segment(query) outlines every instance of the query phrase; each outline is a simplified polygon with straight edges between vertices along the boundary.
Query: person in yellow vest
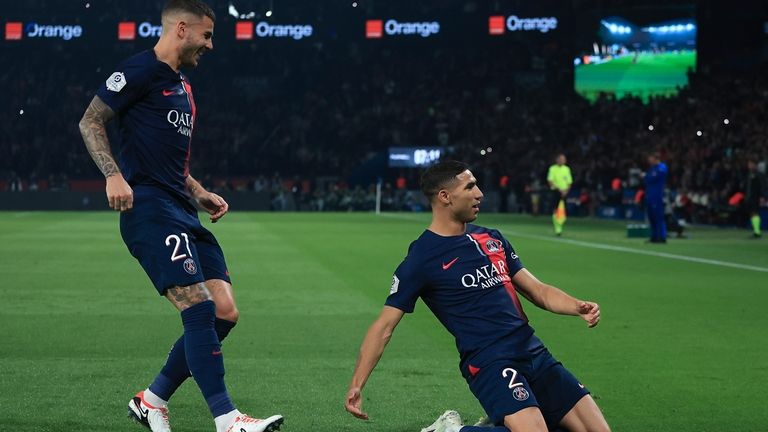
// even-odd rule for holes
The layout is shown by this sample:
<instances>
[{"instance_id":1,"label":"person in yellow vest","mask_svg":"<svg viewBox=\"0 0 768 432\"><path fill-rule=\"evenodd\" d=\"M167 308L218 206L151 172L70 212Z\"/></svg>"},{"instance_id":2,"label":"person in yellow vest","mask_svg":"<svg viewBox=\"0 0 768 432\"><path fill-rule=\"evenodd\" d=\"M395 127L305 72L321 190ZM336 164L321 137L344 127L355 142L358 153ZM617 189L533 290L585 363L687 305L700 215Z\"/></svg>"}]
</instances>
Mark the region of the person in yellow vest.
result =
<instances>
[{"instance_id":1,"label":"person in yellow vest","mask_svg":"<svg viewBox=\"0 0 768 432\"><path fill-rule=\"evenodd\" d=\"M556 163L550 166L548 171L547 180L551 191L550 207L551 205L554 230L556 235L561 237L566 217L565 210L565 200L573 182L570 168L566 164L566 158L564 154L558 154L555 161Z\"/></svg>"}]
</instances>

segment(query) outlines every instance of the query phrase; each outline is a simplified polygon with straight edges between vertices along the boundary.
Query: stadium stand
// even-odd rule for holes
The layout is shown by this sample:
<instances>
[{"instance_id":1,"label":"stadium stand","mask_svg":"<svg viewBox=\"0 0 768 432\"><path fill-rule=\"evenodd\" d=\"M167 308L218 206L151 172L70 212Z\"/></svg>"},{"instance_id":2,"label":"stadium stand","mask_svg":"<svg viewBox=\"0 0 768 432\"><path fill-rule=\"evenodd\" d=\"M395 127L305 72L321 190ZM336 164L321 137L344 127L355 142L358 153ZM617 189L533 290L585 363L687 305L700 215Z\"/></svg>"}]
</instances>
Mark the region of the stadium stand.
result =
<instances>
[{"instance_id":1,"label":"stadium stand","mask_svg":"<svg viewBox=\"0 0 768 432\"><path fill-rule=\"evenodd\" d=\"M768 93L768 69L764 66L747 74L692 74L691 85L672 98L653 98L647 104L630 97L617 100L607 95L591 104L560 82L571 78L548 60L567 58L563 44L544 44L544 52L515 56L495 56L491 48L457 49L441 46L428 50L387 46L377 50L365 50L353 43L329 46L317 43L297 45L290 50L256 45L212 52L204 60L204 67L190 73L201 113L193 142L192 172L205 173L204 182L218 191L245 190L270 192L272 209L339 210L372 210L375 199L371 178L363 175L372 160L394 145L432 145L446 147L452 157L470 161L482 174L481 183L487 190L499 190L499 179L505 177L506 210L538 213L537 197L544 183L544 174L555 152L566 152L576 180L569 203L572 214L595 215L601 206L634 205L646 153L658 149L671 171L669 186L676 211L692 222L733 223L736 211L727 201L742 188L746 157L756 157L764 173L768 159L768 126L765 122ZM111 53L98 61L87 54L94 48L79 44L55 50L54 56L13 56L0 72L0 80L8 88L2 105L13 117L0 131L0 190L92 190L99 176L81 141L76 124L99 81L108 75L116 60L151 44L104 42L99 48ZM417 188L416 171L389 169L384 173L384 209L420 209L408 190ZM523 83L514 79L515 72L543 74L543 82ZM245 64L236 59L246 54L256 59ZM404 177L407 188L397 188L397 177ZM479 151L489 147L494 150L483 157Z\"/></svg>"}]
</instances>

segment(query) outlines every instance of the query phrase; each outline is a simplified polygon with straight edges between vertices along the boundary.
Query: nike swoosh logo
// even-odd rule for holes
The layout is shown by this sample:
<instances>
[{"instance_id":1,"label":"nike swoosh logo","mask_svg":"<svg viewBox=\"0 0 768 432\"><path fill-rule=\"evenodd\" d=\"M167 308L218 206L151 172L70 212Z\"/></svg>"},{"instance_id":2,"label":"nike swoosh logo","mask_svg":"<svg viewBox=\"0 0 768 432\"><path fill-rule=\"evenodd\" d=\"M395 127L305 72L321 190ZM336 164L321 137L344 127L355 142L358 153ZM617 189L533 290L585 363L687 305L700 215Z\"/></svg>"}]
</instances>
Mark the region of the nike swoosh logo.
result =
<instances>
[{"instance_id":1,"label":"nike swoosh logo","mask_svg":"<svg viewBox=\"0 0 768 432\"><path fill-rule=\"evenodd\" d=\"M447 263L443 263L442 265L442 269L444 270L448 270L459 258L458 256L451 261L446 264Z\"/></svg>"},{"instance_id":2,"label":"nike swoosh logo","mask_svg":"<svg viewBox=\"0 0 768 432\"><path fill-rule=\"evenodd\" d=\"M217 356L221 355L223 353L220 351L214 351L213 350L212 355Z\"/></svg>"},{"instance_id":3,"label":"nike swoosh logo","mask_svg":"<svg viewBox=\"0 0 768 432\"><path fill-rule=\"evenodd\" d=\"M142 408L141 404L139 401L138 407L140 412L143 417L147 417L149 412L149 409L146 409Z\"/></svg>"},{"instance_id":4,"label":"nike swoosh logo","mask_svg":"<svg viewBox=\"0 0 768 432\"><path fill-rule=\"evenodd\" d=\"M177 91L175 90L163 90L162 92L163 96L169 96L177 94Z\"/></svg>"}]
</instances>

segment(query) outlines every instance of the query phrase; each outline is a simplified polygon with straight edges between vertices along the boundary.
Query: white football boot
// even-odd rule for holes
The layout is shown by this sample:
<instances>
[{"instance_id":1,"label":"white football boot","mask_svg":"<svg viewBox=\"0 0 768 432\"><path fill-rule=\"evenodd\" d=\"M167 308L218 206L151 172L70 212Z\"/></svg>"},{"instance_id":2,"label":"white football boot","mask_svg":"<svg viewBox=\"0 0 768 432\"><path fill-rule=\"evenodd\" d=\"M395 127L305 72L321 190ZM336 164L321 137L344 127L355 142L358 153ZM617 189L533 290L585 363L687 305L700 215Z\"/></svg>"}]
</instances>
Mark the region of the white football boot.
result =
<instances>
[{"instance_id":1,"label":"white football boot","mask_svg":"<svg viewBox=\"0 0 768 432\"><path fill-rule=\"evenodd\" d=\"M474 426L479 427L494 427L495 425L490 419L488 416L482 416L474 425Z\"/></svg>"},{"instance_id":2,"label":"white football boot","mask_svg":"<svg viewBox=\"0 0 768 432\"><path fill-rule=\"evenodd\" d=\"M279 430L284 421L283 417L280 415L274 415L265 419L259 419L253 418L245 414L239 412L226 427L221 432L275 432Z\"/></svg>"},{"instance_id":3,"label":"white football boot","mask_svg":"<svg viewBox=\"0 0 768 432\"><path fill-rule=\"evenodd\" d=\"M147 403L144 399L144 391L141 391L129 401L128 408L128 414L130 418L147 428L153 432L171 432L168 415L168 411L167 407L155 407Z\"/></svg>"},{"instance_id":4,"label":"white football boot","mask_svg":"<svg viewBox=\"0 0 768 432\"><path fill-rule=\"evenodd\" d=\"M452 410L448 410L443 413L434 423L421 430L421 432L459 432L463 424L462 420L458 412Z\"/></svg>"}]
</instances>

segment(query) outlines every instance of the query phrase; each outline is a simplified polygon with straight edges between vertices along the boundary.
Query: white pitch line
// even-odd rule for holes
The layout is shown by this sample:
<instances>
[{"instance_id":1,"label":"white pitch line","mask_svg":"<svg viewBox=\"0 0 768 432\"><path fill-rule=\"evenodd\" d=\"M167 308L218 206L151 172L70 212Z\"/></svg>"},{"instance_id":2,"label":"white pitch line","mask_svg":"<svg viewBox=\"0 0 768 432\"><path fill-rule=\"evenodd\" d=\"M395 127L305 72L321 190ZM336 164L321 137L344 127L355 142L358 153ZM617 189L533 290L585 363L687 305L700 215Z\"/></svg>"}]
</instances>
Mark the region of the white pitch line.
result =
<instances>
[{"instance_id":1,"label":"white pitch line","mask_svg":"<svg viewBox=\"0 0 768 432\"><path fill-rule=\"evenodd\" d=\"M504 232L515 236L546 241L571 244L584 247L652 256L711 265L768 273L768 267L755 266L725 261L688 256L661 252L637 249L627 247L569 239L555 238L539 235L529 234L508 230L504 230ZM393 218L411 220L418 220L414 217L410 217L401 214L383 213L381 215Z\"/></svg>"},{"instance_id":2,"label":"white pitch line","mask_svg":"<svg viewBox=\"0 0 768 432\"><path fill-rule=\"evenodd\" d=\"M632 248L570 239L554 238L505 230L505 232L515 236L561 243L571 244L586 247L598 249L631 253L673 259L684 261L748 270L768 273L768 268L712 259L703 258L653 251L636 249Z\"/></svg>"}]
</instances>

